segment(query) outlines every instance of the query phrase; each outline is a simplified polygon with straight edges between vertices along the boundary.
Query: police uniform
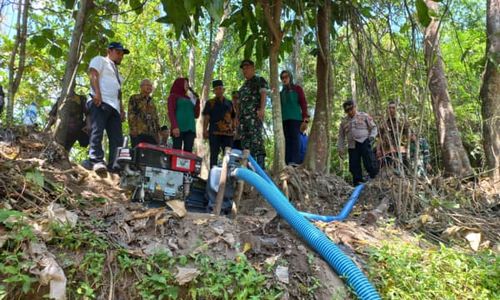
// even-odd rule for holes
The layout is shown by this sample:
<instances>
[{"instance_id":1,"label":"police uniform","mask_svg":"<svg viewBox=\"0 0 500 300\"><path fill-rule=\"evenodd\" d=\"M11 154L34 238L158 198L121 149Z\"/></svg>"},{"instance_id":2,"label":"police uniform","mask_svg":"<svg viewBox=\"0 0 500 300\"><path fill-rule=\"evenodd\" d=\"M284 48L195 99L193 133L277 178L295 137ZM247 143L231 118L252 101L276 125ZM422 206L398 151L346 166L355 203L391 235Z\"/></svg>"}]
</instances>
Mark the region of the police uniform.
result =
<instances>
[{"instance_id":1,"label":"police uniform","mask_svg":"<svg viewBox=\"0 0 500 300\"><path fill-rule=\"evenodd\" d=\"M361 159L365 168L372 179L377 175L378 171L375 161L374 153L372 149L371 141L377 136L377 127L372 117L363 112L356 112L356 114L351 118L347 116L343 118L339 128L338 145L339 152L342 152L345 146L345 139L347 139L347 143L349 155L349 168L353 178L353 184L356 185L363 181L361 163Z\"/></svg>"},{"instance_id":2,"label":"police uniform","mask_svg":"<svg viewBox=\"0 0 500 300\"><path fill-rule=\"evenodd\" d=\"M250 79L246 80L243 85L239 90L239 125L238 130L241 140L241 145L243 149L249 149L252 156L256 158L260 165L264 168L265 151L263 135L263 121L258 118L257 112L260 108L261 96L261 91L268 91L268 85L265 79L259 76L255 76Z\"/></svg>"},{"instance_id":3,"label":"police uniform","mask_svg":"<svg viewBox=\"0 0 500 300\"><path fill-rule=\"evenodd\" d=\"M132 146L133 147L142 142L154 144L158 144L158 135L160 128L158 114L154 103L151 97L141 94L137 94L130 97L128 105L128 120Z\"/></svg>"}]
</instances>

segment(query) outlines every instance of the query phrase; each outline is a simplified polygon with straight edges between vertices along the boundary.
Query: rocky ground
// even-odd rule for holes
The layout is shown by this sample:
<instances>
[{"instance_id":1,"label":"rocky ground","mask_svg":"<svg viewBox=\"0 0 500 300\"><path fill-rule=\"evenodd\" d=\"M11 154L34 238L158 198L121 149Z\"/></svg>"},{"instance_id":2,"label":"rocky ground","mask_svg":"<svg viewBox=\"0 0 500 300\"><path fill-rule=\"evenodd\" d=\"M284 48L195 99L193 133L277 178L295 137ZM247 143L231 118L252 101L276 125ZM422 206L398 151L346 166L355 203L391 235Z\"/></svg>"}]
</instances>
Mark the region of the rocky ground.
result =
<instances>
[{"instance_id":1,"label":"rocky ground","mask_svg":"<svg viewBox=\"0 0 500 300\"><path fill-rule=\"evenodd\" d=\"M245 277L249 274L264 274L263 282L255 287L255 281L239 287L237 282L228 283L227 296L232 299L240 288L250 291L255 288L255 298L303 299L348 299L356 297L344 286L342 281L316 253L312 251L253 189L246 187L239 215L226 217L164 209L148 209L140 204L130 202L126 193L119 189L117 175L101 177L65 160L63 150L48 142L49 137L44 134L19 130L10 133L3 131L0 150L0 247L4 253L19 251L21 259L33 262L18 271L34 278L25 292L14 283L4 285L5 299L41 299L48 293L59 299L69 298L126 299L155 299L166 290L151 285L154 270L168 272L149 260L160 252L171 258L168 268L169 272L159 283L172 286L176 298L220 299L226 296L199 296L211 294L201 288L212 275L216 278L227 271L226 266L238 266L247 260ZM499 240L498 194L478 203L483 203L476 213L464 214L457 209L445 219L442 214L445 210L422 205L415 200L409 183L389 179L385 176L369 184L347 222L315 223L362 269L367 269L364 260L366 248L394 236L413 241L413 235L402 228L425 232L440 240L459 238L470 243L471 247L496 247ZM352 191L351 187L338 176L328 176L288 167L275 180L299 210L326 215L336 215ZM34 236L15 239L19 232L15 224L27 224ZM402 210L408 215L397 226L388 220ZM480 196L496 194L479 193L478 189L495 189L478 184L472 192ZM391 193L397 183L404 193ZM209 268L202 262L204 257L210 258ZM14 211L24 212L22 216L5 213ZM6 274L0 274L0 278L7 278ZM213 274L212 270L223 270ZM417 190L424 189L418 184Z\"/></svg>"}]
</instances>

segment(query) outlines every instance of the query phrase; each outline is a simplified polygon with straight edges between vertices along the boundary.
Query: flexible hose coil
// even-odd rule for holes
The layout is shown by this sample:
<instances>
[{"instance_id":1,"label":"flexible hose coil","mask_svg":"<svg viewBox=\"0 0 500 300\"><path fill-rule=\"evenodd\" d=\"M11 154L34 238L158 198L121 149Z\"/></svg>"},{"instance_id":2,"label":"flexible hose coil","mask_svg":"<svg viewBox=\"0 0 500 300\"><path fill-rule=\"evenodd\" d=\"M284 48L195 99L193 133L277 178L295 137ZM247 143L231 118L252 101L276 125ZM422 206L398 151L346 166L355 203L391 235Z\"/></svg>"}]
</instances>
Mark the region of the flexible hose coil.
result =
<instances>
[{"instance_id":1,"label":"flexible hose coil","mask_svg":"<svg viewBox=\"0 0 500 300\"><path fill-rule=\"evenodd\" d=\"M313 225L296 210L282 193L277 193L275 188L267 181L255 173L247 169L238 168L233 171L233 175L242 180L255 187L262 195L273 207L311 247L321 255L341 278L345 278L349 286L353 288L359 299L381 299L376 290L361 271L357 267L350 258L347 257L326 235Z\"/></svg>"}]
</instances>

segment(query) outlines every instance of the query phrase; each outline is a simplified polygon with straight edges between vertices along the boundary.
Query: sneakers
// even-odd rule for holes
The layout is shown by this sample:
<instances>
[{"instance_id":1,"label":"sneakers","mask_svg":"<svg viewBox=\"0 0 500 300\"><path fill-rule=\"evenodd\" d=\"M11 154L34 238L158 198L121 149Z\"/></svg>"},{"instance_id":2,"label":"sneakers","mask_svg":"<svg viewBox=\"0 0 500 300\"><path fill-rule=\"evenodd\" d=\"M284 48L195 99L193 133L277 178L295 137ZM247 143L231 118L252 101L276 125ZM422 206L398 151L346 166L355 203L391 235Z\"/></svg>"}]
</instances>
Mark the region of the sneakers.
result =
<instances>
[{"instance_id":1,"label":"sneakers","mask_svg":"<svg viewBox=\"0 0 500 300\"><path fill-rule=\"evenodd\" d=\"M105 174L107 171L107 166L102 162L95 162L93 166L93 171L100 175L101 174Z\"/></svg>"}]
</instances>

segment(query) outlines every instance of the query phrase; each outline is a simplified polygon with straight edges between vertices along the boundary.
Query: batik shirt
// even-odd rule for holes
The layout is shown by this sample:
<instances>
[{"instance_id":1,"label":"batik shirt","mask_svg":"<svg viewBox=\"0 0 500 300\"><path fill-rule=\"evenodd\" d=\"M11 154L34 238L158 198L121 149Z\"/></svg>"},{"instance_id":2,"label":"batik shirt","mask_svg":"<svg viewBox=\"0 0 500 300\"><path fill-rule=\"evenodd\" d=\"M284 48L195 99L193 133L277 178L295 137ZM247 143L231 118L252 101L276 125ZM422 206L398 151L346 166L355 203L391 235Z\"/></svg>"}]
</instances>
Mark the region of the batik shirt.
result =
<instances>
[{"instance_id":1,"label":"batik shirt","mask_svg":"<svg viewBox=\"0 0 500 300\"><path fill-rule=\"evenodd\" d=\"M151 97L140 94L137 94L130 97L128 107L128 118L130 135L133 137L143 134L152 136L156 139L160 128L159 124L159 120L156 108Z\"/></svg>"}]
</instances>

